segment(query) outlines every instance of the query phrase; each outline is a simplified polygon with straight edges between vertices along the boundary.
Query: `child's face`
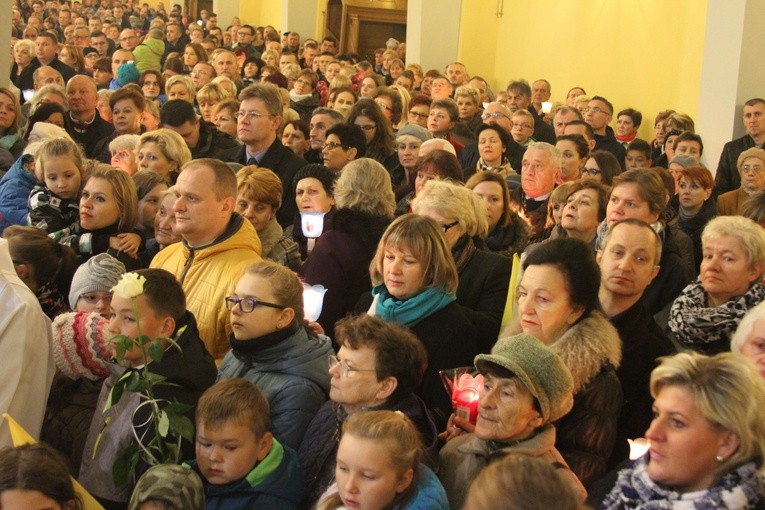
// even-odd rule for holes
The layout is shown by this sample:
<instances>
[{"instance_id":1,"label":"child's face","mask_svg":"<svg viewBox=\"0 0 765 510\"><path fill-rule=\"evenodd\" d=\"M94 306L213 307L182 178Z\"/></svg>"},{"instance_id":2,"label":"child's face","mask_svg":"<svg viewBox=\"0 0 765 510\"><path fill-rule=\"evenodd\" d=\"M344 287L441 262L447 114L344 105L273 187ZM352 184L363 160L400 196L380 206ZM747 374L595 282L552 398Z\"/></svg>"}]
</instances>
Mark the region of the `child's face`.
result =
<instances>
[{"instance_id":1,"label":"child's face","mask_svg":"<svg viewBox=\"0 0 765 510\"><path fill-rule=\"evenodd\" d=\"M628 150L625 159L625 165L627 169L645 168L649 168L651 162L647 158L645 154L641 151L633 150Z\"/></svg>"},{"instance_id":2,"label":"child's face","mask_svg":"<svg viewBox=\"0 0 765 510\"><path fill-rule=\"evenodd\" d=\"M75 312L95 312L108 319L111 317L111 309L110 305L112 297L112 293L107 291L92 291L80 295L80 296L75 304Z\"/></svg>"},{"instance_id":3,"label":"child's face","mask_svg":"<svg viewBox=\"0 0 765 510\"><path fill-rule=\"evenodd\" d=\"M340 497L347 508L356 508L360 510L379 510L388 507L398 494L404 491L411 483L413 475L412 469L408 469L405 473L400 473L391 463L389 453L384 445L368 439L360 438L350 434L345 434L342 439L338 448L336 470L336 479Z\"/></svg>"},{"instance_id":4,"label":"child's face","mask_svg":"<svg viewBox=\"0 0 765 510\"><path fill-rule=\"evenodd\" d=\"M258 67L256 63L252 62L250 62L244 65L244 73L245 77L250 78L251 78L255 77L258 71Z\"/></svg>"},{"instance_id":5,"label":"child's face","mask_svg":"<svg viewBox=\"0 0 765 510\"><path fill-rule=\"evenodd\" d=\"M197 423L195 454L200 472L211 485L225 485L244 478L254 467L268 455L272 444L272 437L270 433L266 433L258 438L248 424L235 421L228 421L221 425L209 426L201 422Z\"/></svg>"},{"instance_id":6,"label":"child's face","mask_svg":"<svg viewBox=\"0 0 765 510\"><path fill-rule=\"evenodd\" d=\"M34 509L41 508L53 510L70 509L69 505L63 507L54 500L48 497L40 491L14 489L3 491L0 495L0 508L19 508Z\"/></svg>"},{"instance_id":7,"label":"child's face","mask_svg":"<svg viewBox=\"0 0 765 510\"><path fill-rule=\"evenodd\" d=\"M108 328L114 335L123 335L135 340L139 336L135 312L131 299L126 299L115 293L112 297L111 304L112 310ZM168 337L172 335L175 323L171 317L163 317L151 308L146 295L139 295L136 299L136 306L140 319L140 334L145 335L152 339L159 337ZM132 366L139 366L144 363L139 348L135 345L132 350L127 351L123 359Z\"/></svg>"},{"instance_id":8,"label":"child's face","mask_svg":"<svg viewBox=\"0 0 765 510\"><path fill-rule=\"evenodd\" d=\"M234 336L238 340L245 340L256 339L285 327L291 322L290 317L285 316L284 311L270 306L256 305L252 312L248 313L243 312L240 305L235 305L230 312L230 319ZM246 273L241 277L236 286L234 295L238 298L253 298L257 301L281 305L273 294L271 282L262 276Z\"/></svg>"},{"instance_id":9,"label":"child's face","mask_svg":"<svg viewBox=\"0 0 765 510\"><path fill-rule=\"evenodd\" d=\"M43 163L44 169L44 174L43 176L45 184L51 191L61 198L66 199L75 199L79 194L81 183L81 176L80 171L72 158L66 155L47 157Z\"/></svg>"}]
</instances>

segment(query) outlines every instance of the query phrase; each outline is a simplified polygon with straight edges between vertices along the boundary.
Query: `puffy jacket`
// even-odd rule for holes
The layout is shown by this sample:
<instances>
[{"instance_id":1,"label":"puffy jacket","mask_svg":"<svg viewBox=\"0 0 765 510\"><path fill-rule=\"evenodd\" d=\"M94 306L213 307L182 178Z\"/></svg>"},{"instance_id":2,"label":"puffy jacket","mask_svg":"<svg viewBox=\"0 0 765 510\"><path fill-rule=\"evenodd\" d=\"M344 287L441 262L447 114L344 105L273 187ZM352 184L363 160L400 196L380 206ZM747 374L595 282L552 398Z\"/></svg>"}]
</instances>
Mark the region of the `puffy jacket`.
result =
<instances>
[{"instance_id":1,"label":"puffy jacket","mask_svg":"<svg viewBox=\"0 0 765 510\"><path fill-rule=\"evenodd\" d=\"M328 355L333 353L330 338L322 336L318 338L308 335L305 327L300 327L291 336L268 348L249 353L242 352L234 348L224 358L218 373L218 380L232 378L243 378L255 383L269 402L271 416L272 432L281 443L294 449L298 448L311 421L327 398L330 378L327 362ZM257 338L250 342L258 342Z\"/></svg>"},{"instance_id":2,"label":"puffy jacket","mask_svg":"<svg viewBox=\"0 0 765 510\"><path fill-rule=\"evenodd\" d=\"M196 248L189 247L185 241L171 245L160 251L152 261L150 267L164 269L174 274L181 284L186 295L188 309L198 318L200 335L209 353L217 360L221 360L229 349L228 336L231 331L228 312L224 303L224 298L232 294L239 279L249 265L260 261L261 245L253 226L238 214L234 214L225 232L209 245Z\"/></svg>"},{"instance_id":3,"label":"puffy jacket","mask_svg":"<svg viewBox=\"0 0 765 510\"><path fill-rule=\"evenodd\" d=\"M137 69L141 73L150 69L161 73L161 60L166 46L162 40L146 38L143 43L137 46L133 51Z\"/></svg>"},{"instance_id":4,"label":"puffy jacket","mask_svg":"<svg viewBox=\"0 0 765 510\"><path fill-rule=\"evenodd\" d=\"M27 225L29 216L28 201L31 190L38 183L29 166L35 159L30 155L24 155L16 161L0 181L0 232L10 225Z\"/></svg>"}]
</instances>

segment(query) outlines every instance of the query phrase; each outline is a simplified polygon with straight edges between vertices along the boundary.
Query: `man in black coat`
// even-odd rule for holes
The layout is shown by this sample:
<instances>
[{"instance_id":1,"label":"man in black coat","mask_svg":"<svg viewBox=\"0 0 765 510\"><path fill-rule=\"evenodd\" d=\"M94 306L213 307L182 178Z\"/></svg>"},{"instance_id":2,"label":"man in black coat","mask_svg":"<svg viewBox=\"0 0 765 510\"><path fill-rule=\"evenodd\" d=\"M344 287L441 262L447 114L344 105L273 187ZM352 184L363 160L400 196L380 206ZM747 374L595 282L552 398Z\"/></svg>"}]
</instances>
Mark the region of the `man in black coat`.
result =
<instances>
[{"instance_id":1,"label":"man in black coat","mask_svg":"<svg viewBox=\"0 0 765 510\"><path fill-rule=\"evenodd\" d=\"M93 79L85 75L75 75L67 84L66 88L70 111L65 118L65 128L73 140L84 147L85 155L89 158L97 158L96 147L101 140L111 135L114 131L114 127L100 116L96 107L98 100L97 88Z\"/></svg>"},{"instance_id":2,"label":"man in black coat","mask_svg":"<svg viewBox=\"0 0 765 510\"><path fill-rule=\"evenodd\" d=\"M160 111L160 126L175 131L184 139L192 154L192 159L211 158L226 160L228 151L237 149L241 146L233 137L216 129L214 125L198 118L192 104L185 100L175 99L167 102Z\"/></svg>"},{"instance_id":3,"label":"man in black coat","mask_svg":"<svg viewBox=\"0 0 765 510\"><path fill-rule=\"evenodd\" d=\"M535 128L532 137L535 141L539 141L546 142L551 144L555 144L555 133L553 128L542 120L542 119L531 103L531 88L526 80L517 80L509 83L507 89L507 104L512 113L521 109L525 109L531 112L535 119Z\"/></svg>"},{"instance_id":4,"label":"man in black coat","mask_svg":"<svg viewBox=\"0 0 765 510\"><path fill-rule=\"evenodd\" d=\"M584 121L591 126L594 132L595 138L595 150L604 150L613 154L617 159L623 169L626 152L624 146L616 139L612 129L607 125L611 122L613 115L613 106L606 98L599 96L593 96L584 111Z\"/></svg>"},{"instance_id":5,"label":"man in black coat","mask_svg":"<svg viewBox=\"0 0 765 510\"><path fill-rule=\"evenodd\" d=\"M523 154L525 153L526 148L515 142L510 135L512 127L511 117L512 113L505 103L493 102L487 106L482 115L483 123L499 126L509 135L510 143L506 149L504 155L508 160L512 168L520 174L522 163ZM464 147L460 154L459 158L460 164L463 169L465 181L476 172L477 164L479 157L477 142Z\"/></svg>"},{"instance_id":6,"label":"man in black coat","mask_svg":"<svg viewBox=\"0 0 765 510\"><path fill-rule=\"evenodd\" d=\"M609 468L626 459L628 455L627 439L643 437L652 420L652 399L649 389L650 373L657 365L657 358L674 354L677 350L644 307L643 300L644 291L659 272L662 244L658 235L648 224L636 219L625 219L613 225L607 233L597 257L601 272L599 298L603 311L618 331L622 342L622 363L616 372L623 390L624 401L617 431L617 439Z\"/></svg>"},{"instance_id":7,"label":"man in black coat","mask_svg":"<svg viewBox=\"0 0 765 510\"><path fill-rule=\"evenodd\" d=\"M74 69L63 63L57 58L58 46L58 39L56 35L51 32L42 32L37 37L35 41L35 48L36 56L31 61L23 70L18 81L18 87L22 90L34 90L34 71L43 66L48 66L58 71L62 76L66 84L76 73ZM22 93L21 102L25 101Z\"/></svg>"},{"instance_id":8,"label":"man in black coat","mask_svg":"<svg viewBox=\"0 0 765 510\"><path fill-rule=\"evenodd\" d=\"M238 118L237 134L242 147L228 151L221 159L246 165L255 165L272 170L280 177L284 191L281 206L275 217L283 229L292 224L297 210L293 180L298 170L307 164L305 160L297 156L288 148L283 146L277 135L277 131L282 122L282 107L281 98L276 88L266 84L255 84L245 88L239 96L241 102Z\"/></svg>"},{"instance_id":9,"label":"man in black coat","mask_svg":"<svg viewBox=\"0 0 765 510\"><path fill-rule=\"evenodd\" d=\"M743 120L747 133L742 137L726 143L721 154L715 177L714 192L715 196L740 188L741 183L736 160L743 151L753 147L762 148L765 143L765 99L755 98L747 101L743 108Z\"/></svg>"}]
</instances>

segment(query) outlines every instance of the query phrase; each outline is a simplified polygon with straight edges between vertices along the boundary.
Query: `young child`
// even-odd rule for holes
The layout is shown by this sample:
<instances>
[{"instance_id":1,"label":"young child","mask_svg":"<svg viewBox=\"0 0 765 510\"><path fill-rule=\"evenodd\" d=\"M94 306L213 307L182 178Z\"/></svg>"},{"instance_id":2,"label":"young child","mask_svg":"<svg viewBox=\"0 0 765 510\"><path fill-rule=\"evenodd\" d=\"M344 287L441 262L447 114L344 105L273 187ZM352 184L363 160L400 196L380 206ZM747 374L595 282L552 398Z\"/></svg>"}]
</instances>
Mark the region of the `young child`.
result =
<instances>
[{"instance_id":1,"label":"young child","mask_svg":"<svg viewBox=\"0 0 765 510\"><path fill-rule=\"evenodd\" d=\"M383 508L410 509L426 508L436 510L449 508L446 493L433 471L421 464L421 443L420 436L413 424L404 414L398 411L371 411L353 414L343 426L343 435L338 448L334 484L329 487L317 506L317 510L334 510L342 508L358 508L362 509Z\"/></svg>"},{"instance_id":2,"label":"young child","mask_svg":"<svg viewBox=\"0 0 765 510\"><path fill-rule=\"evenodd\" d=\"M57 240L76 231L79 225L79 199L81 187L83 183L83 157L81 151L73 141L62 138L56 138L44 142L36 154L35 175L40 182L33 187L28 199L29 215L29 224L45 231L53 238Z\"/></svg>"},{"instance_id":3,"label":"young child","mask_svg":"<svg viewBox=\"0 0 765 510\"><path fill-rule=\"evenodd\" d=\"M519 144L527 147L535 142L535 141L532 137L535 127L535 121L533 116L527 109L520 109L512 114L512 125L511 134L514 140Z\"/></svg>"},{"instance_id":4,"label":"young child","mask_svg":"<svg viewBox=\"0 0 765 510\"><path fill-rule=\"evenodd\" d=\"M221 381L204 393L200 399L196 413L196 459L188 464L203 477L208 509L246 510L297 509L303 497L305 486L297 455L293 450L280 444L269 431L270 425L270 413L268 403L256 386L246 380L236 378Z\"/></svg>"},{"instance_id":5,"label":"young child","mask_svg":"<svg viewBox=\"0 0 765 510\"><path fill-rule=\"evenodd\" d=\"M637 168L650 168L652 160L651 159L652 150L650 144L644 140L637 138L629 143L626 148L625 165L626 170Z\"/></svg>"},{"instance_id":6,"label":"young child","mask_svg":"<svg viewBox=\"0 0 765 510\"><path fill-rule=\"evenodd\" d=\"M124 264L107 253L102 253L92 257L78 267L71 281L68 298L71 310L78 312L96 312L108 320L111 316L111 302L112 294L111 289L115 286L126 271Z\"/></svg>"},{"instance_id":7,"label":"young child","mask_svg":"<svg viewBox=\"0 0 765 510\"><path fill-rule=\"evenodd\" d=\"M160 269L148 269L135 272L145 278L142 293L136 299L137 317L131 300L114 293L111 303L112 311L108 329L113 334L136 338L138 334L137 319L140 319L140 333L151 338L166 337L175 338L181 328L186 327L176 340L181 350L168 346L161 361L155 362L149 357L145 368L154 374L164 377L167 384L154 386L154 397L169 402L176 401L194 406L202 393L213 384L216 376L216 366L200 340L194 316L186 310L185 296L180 285L172 274ZM112 387L127 370L144 368L144 362L139 348L135 347L124 355L123 366L109 363L110 375L104 383L84 448L79 480L106 507L125 507L133 488L131 482L117 487L112 479L112 466L127 445L134 444L134 434L141 432L150 433L144 429L148 417L142 412L134 414L143 397L135 392L125 391L118 403L103 413L104 405ZM183 458L189 458L193 450L191 443L182 441ZM138 474L147 466L138 465Z\"/></svg>"}]
</instances>

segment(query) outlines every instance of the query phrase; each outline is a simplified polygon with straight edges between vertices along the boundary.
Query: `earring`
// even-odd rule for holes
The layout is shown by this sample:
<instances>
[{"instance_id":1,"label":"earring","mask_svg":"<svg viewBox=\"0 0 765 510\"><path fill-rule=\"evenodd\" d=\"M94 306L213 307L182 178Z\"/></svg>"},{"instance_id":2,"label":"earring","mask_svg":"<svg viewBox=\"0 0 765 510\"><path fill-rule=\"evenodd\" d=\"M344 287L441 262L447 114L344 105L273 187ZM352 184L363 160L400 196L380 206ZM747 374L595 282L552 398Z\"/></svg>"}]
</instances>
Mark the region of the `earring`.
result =
<instances>
[{"instance_id":1,"label":"earring","mask_svg":"<svg viewBox=\"0 0 765 510\"><path fill-rule=\"evenodd\" d=\"M723 462L724 458L720 455L718 455L717 454L716 459L718 462Z\"/></svg>"}]
</instances>

